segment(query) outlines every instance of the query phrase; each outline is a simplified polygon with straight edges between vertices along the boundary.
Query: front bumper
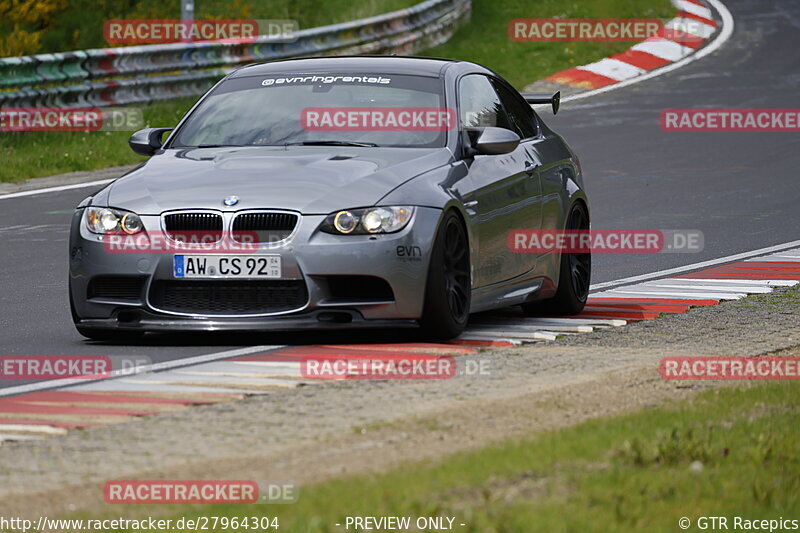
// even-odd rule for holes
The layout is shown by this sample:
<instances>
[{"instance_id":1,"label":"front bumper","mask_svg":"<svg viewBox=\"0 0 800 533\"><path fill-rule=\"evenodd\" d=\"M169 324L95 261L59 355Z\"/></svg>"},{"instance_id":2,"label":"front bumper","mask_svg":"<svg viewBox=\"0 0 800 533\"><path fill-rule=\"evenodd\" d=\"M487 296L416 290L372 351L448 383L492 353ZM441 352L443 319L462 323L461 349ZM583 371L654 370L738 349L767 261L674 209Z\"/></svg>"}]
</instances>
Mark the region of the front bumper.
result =
<instances>
[{"instance_id":1,"label":"front bumper","mask_svg":"<svg viewBox=\"0 0 800 533\"><path fill-rule=\"evenodd\" d=\"M399 328L414 328L419 325L415 319L365 319L355 310L336 310L334 311L317 311L264 318L214 318L167 316L144 311L138 311L131 313L127 311L116 312L109 318L102 319L80 318L79 325L88 329L130 331L168 332L172 331L191 332L203 331L207 332L222 331L280 331L362 329Z\"/></svg>"},{"instance_id":2,"label":"front bumper","mask_svg":"<svg viewBox=\"0 0 800 533\"><path fill-rule=\"evenodd\" d=\"M89 232L82 222L82 208L73 216L70 240L70 291L75 322L85 328L152 331L283 330L400 327L414 326L422 313L429 258L442 210L418 207L409 225L398 233L385 235L333 235L317 231L324 215L301 215L296 231L287 241L274 245L262 245L256 254L281 255L282 279L304 284L308 296L304 304L278 312L245 314L166 309L154 304L153 292L156 282L183 283L173 277L173 253L111 251L107 238ZM391 295L375 297L361 293L356 298L333 294L330 279L336 276L373 276L385 281L391 289ZM92 279L107 276L141 279L142 289L138 298L97 297L88 293ZM147 233L161 232L161 216L141 216Z\"/></svg>"}]
</instances>

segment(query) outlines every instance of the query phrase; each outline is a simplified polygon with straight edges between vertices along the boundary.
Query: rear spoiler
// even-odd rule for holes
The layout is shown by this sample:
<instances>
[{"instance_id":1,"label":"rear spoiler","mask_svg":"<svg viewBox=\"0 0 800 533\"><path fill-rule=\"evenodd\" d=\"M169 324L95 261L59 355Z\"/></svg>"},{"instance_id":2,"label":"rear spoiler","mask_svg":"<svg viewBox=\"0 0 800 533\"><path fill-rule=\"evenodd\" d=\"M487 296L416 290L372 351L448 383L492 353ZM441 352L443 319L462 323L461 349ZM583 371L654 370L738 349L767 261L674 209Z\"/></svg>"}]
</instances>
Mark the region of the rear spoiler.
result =
<instances>
[{"instance_id":1,"label":"rear spoiler","mask_svg":"<svg viewBox=\"0 0 800 533\"><path fill-rule=\"evenodd\" d=\"M521 93L525 100L530 104L551 104L554 116L558 112L560 105L560 91L556 91L555 93Z\"/></svg>"}]
</instances>

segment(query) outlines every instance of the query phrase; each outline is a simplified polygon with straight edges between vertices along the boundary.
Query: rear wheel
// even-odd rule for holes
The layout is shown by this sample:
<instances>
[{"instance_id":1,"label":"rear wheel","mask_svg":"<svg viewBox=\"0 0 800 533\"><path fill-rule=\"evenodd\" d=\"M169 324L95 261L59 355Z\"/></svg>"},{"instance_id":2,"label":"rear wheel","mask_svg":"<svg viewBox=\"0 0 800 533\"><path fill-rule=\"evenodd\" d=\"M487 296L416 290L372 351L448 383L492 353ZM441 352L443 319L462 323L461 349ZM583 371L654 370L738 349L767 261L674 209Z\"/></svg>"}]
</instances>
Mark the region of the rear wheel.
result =
<instances>
[{"instance_id":1,"label":"rear wheel","mask_svg":"<svg viewBox=\"0 0 800 533\"><path fill-rule=\"evenodd\" d=\"M582 311L586 303L589 291L591 275L591 253L561 253L560 265L559 284L555 297L549 299L522 304L523 311L529 314L542 315L575 315ZM584 230L588 231L590 226L588 214L583 204L577 203L572 208L567 220L567 230Z\"/></svg>"},{"instance_id":2,"label":"rear wheel","mask_svg":"<svg viewBox=\"0 0 800 533\"><path fill-rule=\"evenodd\" d=\"M431 257L426 288L424 309L421 323L425 336L433 338L448 339L459 336L466 326L469 315L471 296L471 286L469 256L469 246L465 228L459 216L453 211L447 211L437 233Z\"/></svg>"}]
</instances>

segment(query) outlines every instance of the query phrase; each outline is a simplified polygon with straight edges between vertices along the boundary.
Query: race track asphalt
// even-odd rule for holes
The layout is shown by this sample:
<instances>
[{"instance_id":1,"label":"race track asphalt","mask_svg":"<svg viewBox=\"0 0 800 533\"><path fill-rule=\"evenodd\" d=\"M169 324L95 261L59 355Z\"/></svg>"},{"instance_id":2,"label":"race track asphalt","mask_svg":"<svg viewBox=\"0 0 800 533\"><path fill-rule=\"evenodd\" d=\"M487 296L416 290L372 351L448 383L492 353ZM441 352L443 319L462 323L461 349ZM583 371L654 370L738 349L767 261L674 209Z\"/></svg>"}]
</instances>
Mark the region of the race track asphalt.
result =
<instances>
[{"instance_id":1,"label":"race track asphalt","mask_svg":"<svg viewBox=\"0 0 800 533\"><path fill-rule=\"evenodd\" d=\"M658 119L663 108L797 108L800 100L800 56L797 52L800 23L800 3L777 0L726 0L736 24L733 36L723 47L707 57L678 70L632 86L566 104L556 117L543 113L544 121L563 134L580 156L589 193L594 228L690 229L704 232L705 250L691 254L595 254L593 282L601 282L693 263L800 239L800 135L793 133L678 133L661 131ZM111 345L86 341L72 327L67 296L67 227L73 207L93 190L79 189L0 201L0 245L3 257L0 281L0 355L141 355L159 362L260 344L287 344L355 340L354 334L318 337L283 335L194 335L189 337L155 336L137 345ZM13 380L1 380L0 389L21 383Z\"/></svg>"}]
</instances>

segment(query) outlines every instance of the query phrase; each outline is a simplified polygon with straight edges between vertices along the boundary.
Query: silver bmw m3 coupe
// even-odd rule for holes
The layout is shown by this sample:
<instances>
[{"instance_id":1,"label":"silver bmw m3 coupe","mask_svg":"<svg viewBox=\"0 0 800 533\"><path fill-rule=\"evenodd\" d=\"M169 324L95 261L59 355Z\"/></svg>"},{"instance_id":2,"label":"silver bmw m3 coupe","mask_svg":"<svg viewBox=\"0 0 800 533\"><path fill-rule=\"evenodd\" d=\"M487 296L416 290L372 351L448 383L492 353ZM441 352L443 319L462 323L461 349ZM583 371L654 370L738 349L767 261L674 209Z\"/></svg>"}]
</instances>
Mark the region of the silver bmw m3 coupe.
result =
<instances>
[{"instance_id":1,"label":"silver bmw m3 coupe","mask_svg":"<svg viewBox=\"0 0 800 533\"><path fill-rule=\"evenodd\" d=\"M126 339L152 331L272 330L421 327L430 338L453 338L462 332L471 313L520 304L529 313L575 314L581 311L588 295L591 263L589 253L521 253L509 246L509 233L516 230L588 230L589 208L578 159L563 139L544 123L530 104L549 104L557 112L558 94L521 94L495 72L470 62L408 57L336 57L280 61L244 67L228 75L205 94L175 128L152 128L136 132L129 141L133 151L151 158L79 204L71 221L69 287L72 314L78 332L91 339Z\"/></svg>"}]
</instances>

